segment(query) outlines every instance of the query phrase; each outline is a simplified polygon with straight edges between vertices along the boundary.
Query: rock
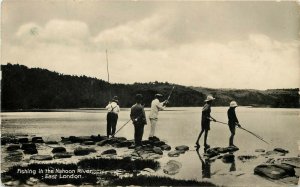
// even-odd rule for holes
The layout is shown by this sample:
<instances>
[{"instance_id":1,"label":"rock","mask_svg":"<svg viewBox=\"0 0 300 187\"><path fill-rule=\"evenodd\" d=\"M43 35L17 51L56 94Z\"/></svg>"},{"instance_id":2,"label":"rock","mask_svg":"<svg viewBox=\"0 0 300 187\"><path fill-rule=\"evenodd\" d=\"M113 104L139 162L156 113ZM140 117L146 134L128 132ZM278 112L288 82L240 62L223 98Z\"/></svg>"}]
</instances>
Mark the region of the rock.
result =
<instances>
[{"instance_id":1,"label":"rock","mask_svg":"<svg viewBox=\"0 0 300 187\"><path fill-rule=\"evenodd\" d=\"M70 141L66 141L62 143L65 145L73 144L74 143Z\"/></svg>"},{"instance_id":2,"label":"rock","mask_svg":"<svg viewBox=\"0 0 300 187\"><path fill-rule=\"evenodd\" d=\"M45 144L53 145L54 144L58 144L58 142L56 141L46 141Z\"/></svg>"},{"instance_id":3,"label":"rock","mask_svg":"<svg viewBox=\"0 0 300 187\"><path fill-rule=\"evenodd\" d=\"M29 148L25 150L24 149L24 154L37 154L38 152L36 148Z\"/></svg>"},{"instance_id":4,"label":"rock","mask_svg":"<svg viewBox=\"0 0 300 187\"><path fill-rule=\"evenodd\" d=\"M156 154L154 154L149 156L148 155L147 159L154 160L154 159L158 159L162 158L162 155Z\"/></svg>"},{"instance_id":5,"label":"rock","mask_svg":"<svg viewBox=\"0 0 300 187\"><path fill-rule=\"evenodd\" d=\"M290 158L284 158L280 159L281 163L287 164L295 167L300 168L300 158L298 157L292 157Z\"/></svg>"},{"instance_id":6,"label":"rock","mask_svg":"<svg viewBox=\"0 0 300 187\"><path fill-rule=\"evenodd\" d=\"M246 162L246 161L255 159L258 157L254 155L241 155L237 157L239 158L238 159L242 161L242 162Z\"/></svg>"},{"instance_id":7,"label":"rock","mask_svg":"<svg viewBox=\"0 0 300 187\"><path fill-rule=\"evenodd\" d=\"M211 149L207 149L204 155L209 158L211 158L219 155L219 154L218 150L217 152L218 148L209 148Z\"/></svg>"},{"instance_id":8,"label":"rock","mask_svg":"<svg viewBox=\"0 0 300 187\"><path fill-rule=\"evenodd\" d=\"M239 148L234 146L230 146L226 148L228 151L229 152L234 152L239 150Z\"/></svg>"},{"instance_id":9,"label":"rock","mask_svg":"<svg viewBox=\"0 0 300 187\"><path fill-rule=\"evenodd\" d=\"M101 153L101 155L111 154L116 155L117 155L117 151L114 149L108 149L110 150L106 150Z\"/></svg>"},{"instance_id":10,"label":"rock","mask_svg":"<svg viewBox=\"0 0 300 187\"><path fill-rule=\"evenodd\" d=\"M68 153L66 152L64 153L55 153L53 157L56 159L65 158L70 158L74 155L72 153Z\"/></svg>"},{"instance_id":11,"label":"rock","mask_svg":"<svg viewBox=\"0 0 300 187\"><path fill-rule=\"evenodd\" d=\"M41 137L33 137L32 140L33 143L44 143L43 138Z\"/></svg>"},{"instance_id":12,"label":"rock","mask_svg":"<svg viewBox=\"0 0 300 187\"><path fill-rule=\"evenodd\" d=\"M286 153L282 153L277 151L268 151L264 154L262 155L267 156L284 156L285 154Z\"/></svg>"},{"instance_id":13,"label":"rock","mask_svg":"<svg viewBox=\"0 0 300 187\"><path fill-rule=\"evenodd\" d=\"M149 168L145 168L141 171L145 171L149 173L154 173L155 171L153 169Z\"/></svg>"},{"instance_id":14,"label":"rock","mask_svg":"<svg viewBox=\"0 0 300 187\"><path fill-rule=\"evenodd\" d=\"M275 151L286 154L287 153L289 153L289 151L281 148L275 148L274 151Z\"/></svg>"},{"instance_id":15,"label":"rock","mask_svg":"<svg viewBox=\"0 0 300 187\"><path fill-rule=\"evenodd\" d=\"M85 141L81 144L86 145L95 145L95 142L93 141Z\"/></svg>"},{"instance_id":16,"label":"rock","mask_svg":"<svg viewBox=\"0 0 300 187\"><path fill-rule=\"evenodd\" d=\"M23 158L23 153L18 151L12 151L14 152L9 152L9 153L5 158L4 160L10 162L20 162Z\"/></svg>"},{"instance_id":17,"label":"rock","mask_svg":"<svg viewBox=\"0 0 300 187\"><path fill-rule=\"evenodd\" d=\"M92 136L80 136L78 137L74 136L70 136L69 138L69 142L70 141L74 143L81 143L87 141L92 141L94 140L90 137Z\"/></svg>"},{"instance_id":18,"label":"rock","mask_svg":"<svg viewBox=\"0 0 300 187\"><path fill-rule=\"evenodd\" d=\"M20 145L12 144L10 145L5 149L8 151L15 151L19 149L20 149Z\"/></svg>"},{"instance_id":19,"label":"rock","mask_svg":"<svg viewBox=\"0 0 300 187\"><path fill-rule=\"evenodd\" d=\"M222 161L225 163L233 163L235 160L235 156L232 154L225 154L224 156L223 154Z\"/></svg>"},{"instance_id":20,"label":"rock","mask_svg":"<svg viewBox=\"0 0 300 187\"><path fill-rule=\"evenodd\" d=\"M293 167L286 165L280 164L282 165L273 165L275 164L270 165L262 164L263 165L256 166L254 170L254 174L261 175L259 176L266 177L276 180L284 178L288 176L293 176L295 175L295 171Z\"/></svg>"},{"instance_id":21,"label":"rock","mask_svg":"<svg viewBox=\"0 0 300 187\"><path fill-rule=\"evenodd\" d=\"M189 147L185 145L183 145L175 147L176 150L183 151L188 151L189 149Z\"/></svg>"},{"instance_id":22,"label":"rock","mask_svg":"<svg viewBox=\"0 0 300 187\"><path fill-rule=\"evenodd\" d=\"M34 155L29 158L32 160L36 160L41 161L52 160L53 159L51 155Z\"/></svg>"},{"instance_id":23,"label":"rock","mask_svg":"<svg viewBox=\"0 0 300 187\"><path fill-rule=\"evenodd\" d=\"M163 172L169 175L174 175L178 173L182 166L183 165L179 162L174 160L170 160L170 162L169 160L165 166L164 165Z\"/></svg>"},{"instance_id":24,"label":"rock","mask_svg":"<svg viewBox=\"0 0 300 187\"><path fill-rule=\"evenodd\" d=\"M85 148L79 147L74 150L74 154L77 156L81 156L90 154L92 152L96 152L96 150L92 148Z\"/></svg>"},{"instance_id":25,"label":"rock","mask_svg":"<svg viewBox=\"0 0 300 187\"><path fill-rule=\"evenodd\" d=\"M224 153L229 152L228 148L226 148L216 147L215 150L219 153Z\"/></svg>"},{"instance_id":26,"label":"rock","mask_svg":"<svg viewBox=\"0 0 300 187\"><path fill-rule=\"evenodd\" d=\"M170 151L171 150L171 146L170 146L166 144L159 147L163 150Z\"/></svg>"},{"instance_id":27,"label":"rock","mask_svg":"<svg viewBox=\"0 0 300 187\"><path fill-rule=\"evenodd\" d=\"M92 141L97 142L99 142L105 139L106 137L107 139L106 135L104 138L104 136L100 136L100 134L96 135L98 136L92 135L91 136Z\"/></svg>"},{"instance_id":28,"label":"rock","mask_svg":"<svg viewBox=\"0 0 300 187\"><path fill-rule=\"evenodd\" d=\"M162 155L163 155L163 152L160 147L154 147L152 151L157 154Z\"/></svg>"},{"instance_id":29,"label":"rock","mask_svg":"<svg viewBox=\"0 0 300 187\"><path fill-rule=\"evenodd\" d=\"M181 153L177 151L170 151L168 154L169 157L178 157Z\"/></svg>"},{"instance_id":30,"label":"rock","mask_svg":"<svg viewBox=\"0 0 300 187\"><path fill-rule=\"evenodd\" d=\"M265 153L264 152L266 151L263 149L256 149L255 152Z\"/></svg>"},{"instance_id":31,"label":"rock","mask_svg":"<svg viewBox=\"0 0 300 187\"><path fill-rule=\"evenodd\" d=\"M36 149L36 145L33 143L25 143L21 145L21 149L23 150L32 149Z\"/></svg>"},{"instance_id":32,"label":"rock","mask_svg":"<svg viewBox=\"0 0 300 187\"><path fill-rule=\"evenodd\" d=\"M19 138L18 141L20 143L28 143L29 142L28 138Z\"/></svg>"},{"instance_id":33,"label":"rock","mask_svg":"<svg viewBox=\"0 0 300 187\"><path fill-rule=\"evenodd\" d=\"M123 147L128 147L132 145L133 143L133 141L129 140L125 140L127 141L120 142L116 144L116 147L120 148Z\"/></svg>"},{"instance_id":34,"label":"rock","mask_svg":"<svg viewBox=\"0 0 300 187\"><path fill-rule=\"evenodd\" d=\"M66 148L64 147L54 147L51 152L54 153L62 153L66 152Z\"/></svg>"},{"instance_id":35,"label":"rock","mask_svg":"<svg viewBox=\"0 0 300 187\"><path fill-rule=\"evenodd\" d=\"M107 144L108 144L109 140L110 139L107 139L103 140L96 144L99 146L103 146Z\"/></svg>"},{"instance_id":36,"label":"rock","mask_svg":"<svg viewBox=\"0 0 300 187\"><path fill-rule=\"evenodd\" d=\"M159 147L166 144L164 143L166 142L160 141L155 141L151 143L150 144L154 146Z\"/></svg>"}]
</instances>

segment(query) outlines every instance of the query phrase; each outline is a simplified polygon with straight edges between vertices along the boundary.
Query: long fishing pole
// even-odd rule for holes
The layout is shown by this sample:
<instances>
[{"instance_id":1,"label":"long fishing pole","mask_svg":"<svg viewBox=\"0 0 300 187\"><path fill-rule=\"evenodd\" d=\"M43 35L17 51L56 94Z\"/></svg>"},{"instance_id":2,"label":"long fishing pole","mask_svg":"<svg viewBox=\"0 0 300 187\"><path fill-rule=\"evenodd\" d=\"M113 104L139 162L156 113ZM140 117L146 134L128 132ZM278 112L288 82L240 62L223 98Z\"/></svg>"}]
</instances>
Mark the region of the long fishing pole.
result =
<instances>
[{"instance_id":1,"label":"long fishing pole","mask_svg":"<svg viewBox=\"0 0 300 187\"><path fill-rule=\"evenodd\" d=\"M263 139L263 138L256 134L242 127L237 127L251 134L262 141L268 144L270 144L268 142ZM214 121L219 123L228 125L229 124L219 121L215 120L217 121Z\"/></svg>"},{"instance_id":2,"label":"long fishing pole","mask_svg":"<svg viewBox=\"0 0 300 187\"><path fill-rule=\"evenodd\" d=\"M173 86L171 91L167 99L168 102L170 98L172 93L173 93L173 91L175 87L176 86Z\"/></svg>"},{"instance_id":3,"label":"long fishing pole","mask_svg":"<svg viewBox=\"0 0 300 187\"><path fill-rule=\"evenodd\" d=\"M130 118L126 123L119 128L112 136L113 137L124 127L132 120Z\"/></svg>"},{"instance_id":4,"label":"long fishing pole","mask_svg":"<svg viewBox=\"0 0 300 187\"><path fill-rule=\"evenodd\" d=\"M107 69L107 78L109 85L109 99L111 99L111 87L109 77L110 79L109 70L108 56L108 52L106 48L106 55Z\"/></svg>"}]
</instances>

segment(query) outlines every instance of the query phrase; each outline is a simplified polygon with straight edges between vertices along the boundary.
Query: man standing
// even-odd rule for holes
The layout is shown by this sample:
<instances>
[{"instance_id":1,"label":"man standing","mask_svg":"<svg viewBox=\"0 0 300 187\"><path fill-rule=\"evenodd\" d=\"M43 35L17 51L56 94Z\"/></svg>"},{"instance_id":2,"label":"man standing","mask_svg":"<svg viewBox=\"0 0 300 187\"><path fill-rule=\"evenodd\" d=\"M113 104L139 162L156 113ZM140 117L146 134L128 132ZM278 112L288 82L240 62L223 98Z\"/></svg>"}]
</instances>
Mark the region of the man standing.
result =
<instances>
[{"instance_id":1,"label":"man standing","mask_svg":"<svg viewBox=\"0 0 300 187\"><path fill-rule=\"evenodd\" d=\"M160 94L156 94L154 99L151 104L151 110L149 116L151 127L150 133L149 136L149 140L154 140L152 141L159 140L155 135L154 137L157 122L158 120L158 112L165 109L165 105L169 102L167 100L163 102L161 102L161 100L163 96Z\"/></svg>"},{"instance_id":2,"label":"man standing","mask_svg":"<svg viewBox=\"0 0 300 187\"><path fill-rule=\"evenodd\" d=\"M211 109L212 101L216 98L214 98L210 95L208 95L206 101L205 99L206 104L204 106L202 110L201 128L201 131L197 139L196 143L196 147L198 148L200 147L199 142L200 139L204 131L204 146L205 148L209 148L210 147L207 143L207 140L208 132L210 129L210 121L216 121L212 116L211 118L210 112L211 114Z\"/></svg>"},{"instance_id":3,"label":"man standing","mask_svg":"<svg viewBox=\"0 0 300 187\"><path fill-rule=\"evenodd\" d=\"M235 130L236 126L241 127L241 125L240 125L235 112L235 108L238 106L236 102L235 101L231 101L233 102L230 102L230 108L229 108L227 113L228 115L228 123L231 134L230 138L229 139L229 146L233 146L236 147L233 143L235 132Z\"/></svg>"},{"instance_id":4,"label":"man standing","mask_svg":"<svg viewBox=\"0 0 300 187\"><path fill-rule=\"evenodd\" d=\"M114 136L113 135L115 134L118 117L118 114L120 110L120 108L118 104L118 97L116 96L114 96L112 100L106 107L107 111L108 109L107 118L107 137L109 138L110 135Z\"/></svg>"},{"instance_id":5,"label":"man standing","mask_svg":"<svg viewBox=\"0 0 300 187\"><path fill-rule=\"evenodd\" d=\"M146 117L144 109L145 108L141 105L143 97L141 94L137 94L135 100L136 98L136 104L131 107L131 110L130 117L133 122L134 128L134 133L135 147L143 146L142 145L142 138L144 131L144 125L146 125L147 124Z\"/></svg>"}]
</instances>

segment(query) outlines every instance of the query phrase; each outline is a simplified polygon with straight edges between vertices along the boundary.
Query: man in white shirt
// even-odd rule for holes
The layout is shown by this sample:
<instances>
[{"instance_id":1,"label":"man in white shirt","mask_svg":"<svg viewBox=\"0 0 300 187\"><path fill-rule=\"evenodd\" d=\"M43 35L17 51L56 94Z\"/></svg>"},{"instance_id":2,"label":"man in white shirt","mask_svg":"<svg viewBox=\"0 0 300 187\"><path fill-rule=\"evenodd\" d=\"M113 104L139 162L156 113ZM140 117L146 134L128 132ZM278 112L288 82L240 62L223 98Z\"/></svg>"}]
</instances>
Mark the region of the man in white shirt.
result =
<instances>
[{"instance_id":1,"label":"man in white shirt","mask_svg":"<svg viewBox=\"0 0 300 187\"><path fill-rule=\"evenodd\" d=\"M156 94L154 99L151 104L151 110L149 116L151 127L151 128L149 136L149 140L158 140L158 139L155 135L154 137L157 122L158 120L158 113L160 110L164 110L166 106L165 106L168 102L166 99L164 102L160 102L161 98L162 100L162 95L160 94Z\"/></svg>"},{"instance_id":2,"label":"man in white shirt","mask_svg":"<svg viewBox=\"0 0 300 187\"><path fill-rule=\"evenodd\" d=\"M120 108L118 104L118 97L116 96L114 96L112 100L106 107L107 111L108 109L107 118L107 137L109 138L110 135L114 136L113 135L115 134L116 128L118 117L118 113L120 112Z\"/></svg>"}]
</instances>

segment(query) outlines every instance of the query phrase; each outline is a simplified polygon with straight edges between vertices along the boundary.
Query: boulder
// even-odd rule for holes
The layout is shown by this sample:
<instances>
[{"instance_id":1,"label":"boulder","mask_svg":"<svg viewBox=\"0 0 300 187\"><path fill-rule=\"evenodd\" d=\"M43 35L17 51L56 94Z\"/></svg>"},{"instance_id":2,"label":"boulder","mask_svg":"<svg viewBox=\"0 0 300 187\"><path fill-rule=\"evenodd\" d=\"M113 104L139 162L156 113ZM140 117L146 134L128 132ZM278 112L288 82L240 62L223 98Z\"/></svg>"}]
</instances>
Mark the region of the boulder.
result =
<instances>
[{"instance_id":1,"label":"boulder","mask_svg":"<svg viewBox=\"0 0 300 187\"><path fill-rule=\"evenodd\" d=\"M95 142L93 141L85 141L81 144L86 145L95 145Z\"/></svg>"},{"instance_id":2,"label":"boulder","mask_svg":"<svg viewBox=\"0 0 300 187\"><path fill-rule=\"evenodd\" d=\"M295 171L293 167L286 165L273 165L275 164L269 165L264 164L256 166L254 170L254 174L256 174L260 176L270 178L276 180L284 178L289 176L293 176L295 175Z\"/></svg>"},{"instance_id":3,"label":"boulder","mask_svg":"<svg viewBox=\"0 0 300 187\"><path fill-rule=\"evenodd\" d=\"M176 150L183 151L188 151L189 149L189 147L185 145L183 145L175 147Z\"/></svg>"},{"instance_id":4,"label":"boulder","mask_svg":"<svg viewBox=\"0 0 300 187\"><path fill-rule=\"evenodd\" d=\"M237 157L239 158L238 159L242 161L242 162L246 162L246 161L255 159L258 157L254 155L241 155Z\"/></svg>"},{"instance_id":5,"label":"boulder","mask_svg":"<svg viewBox=\"0 0 300 187\"><path fill-rule=\"evenodd\" d=\"M177 151L170 151L168 154L169 157L178 157L181 153Z\"/></svg>"},{"instance_id":6,"label":"boulder","mask_svg":"<svg viewBox=\"0 0 300 187\"><path fill-rule=\"evenodd\" d=\"M235 160L235 156L232 154L225 154L224 156L223 154L222 161L225 163L233 163Z\"/></svg>"},{"instance_id":7,"label":"boulder","mask_svg":"<svg viewBox=\"0 0 300 187\"><path fill-rule=\"evenodd\" d=\"M18 151L11 151L13 152L9 152L8 154L4 159L5 161L10 162L20 162L23 158L23 153Z\"/></svg>"},{"instance_id":8,"label":"boulder","mask_svg":"<svg viewBox=\"0 0 300 187\"><path fill-rule=\"evenodd\" d=\"M149 173L154 173L155 171L153 169L149 168L145 168L141 171L145 171Z\"/></svg>"},{"instance_id":9,"label":"boulder","mask_svg":"<svg viewBox=\"0 0 300 187\"><path fill-rule=\"evenodd\" d=\"M266 151L263 149L256 149L255 152L265 153L264 152Z\"/></svg>"},{"instance_id":10,"label":"boulder","mask_svg":"<svg viewBox=\"0 0 300 187\"><path fill-rule=\"evenodd\" d=\"M217 148L214 149L219 153L225 153L229 152L228 148L215 147Z\"/></svg>"},{"instance_id":11,"label":"boulder","mask_svg":"<svg viewBox=\"0 0 300 187\"><path fill-rule=\"evenodd\" d=\"M160 147L155 147L151 150L155 153L161 155L163 155L163 152Z\"/></svg>"},{"instance_id":12,"label":"boulder","mask_svg":"<svg viewBox=\"0 0 300 187\"><path fill-rule=\"evenodd\" d=\"M23 150L32 149L36 149L36 145L33 143L25 143L21 145L21 149Z\"/></svg>"},{"instance_id":13,"label":"boulder","mask_svg":"<svg viewBox=\"0 0 300 187\"><path fill-rule=\"evenodd\" d=\"M229 152L234 152L239 150L239 148L234 146L230 146L226 148L228 151Z\"/></svg>"},{"instance_id":14,"label":"boulder","mask_svg":"<svg viewBox=\"0 0 300 187\"><path fill-rule=\"evenodd\" d=\"M19 149L20 149L20 145L16 144L12 144L10 145L5 149L8 151L15 151Z\"/></svg>"},{"instance_id":15,"label":"boulder","mask_svg":"<svg viewBox=\"0 0 300 187\"><path fill-rule=\"evenodd\" d=\"M38 152L36 148L29 148L25 150L24 149L24 154L37 154Z\"/></svg>"},{"instance_id":16,"label":"boulder","mask_svg":"<svg viewBox=\"0 0 300 187\"><path fill-rule=\"evenodd\" d=\"M207 149L204 155L209 158L211 158L219 155L219 152L216 150L219 148L209 148L211 149Z\"/></svg>"},{"instance_id":17,"label":"boulder","mask_svg":"<svg viewBox=\"0 0 300 187\"><path fill-rule=\"evenodd\" d=\"M156 154L154 154L149 156L148 155L147 159L154 160L154 159L158 159L162 158L162 155Z\"/></svg>"},{"instance_id":18,"label":"boulder","mask_svg":"<svg viewBox=\"0 0 300 187\"><path fill-rule=\"evenodd\" d=\"M289 151L281 148L275 148L274 151L275 151L286 154L287 153L289 153Z\"/></svg>"},{"instance_id":19,"label":"boulder","mask_svg":"<svg viewBox=\"0 0 300 187\"><path fill-rule=\"evenodd\" d=\"M177 174L180 170L182 166L183 165L179 162L174 160L169 160L171 161L168 161L166 165L163 168L163 172L169 175L173 175Z\"/></svg>"},{"instance_id":20,"label":"boulder","mask_svg":"<svg viewBox=\"0 0 300 187\"><path fill-rule=\"evenodd\" d=\"M114 149L108 149L110 150L106 150L101 153L101 155L111 154L116 155L117 155L117 151Z\"/></svg>"},{"instance_id":21,"label":"boulder","mask_svg":"<svg viewBox=\"0 0 300 187\"><path fill-rule=\"evenodd\" d=\"M54 153L62 153L66 152L66 148L64 147L54 147L51 152Z\"/></svg>"},{"instance_id":22,"label":"boulder","mask_svg":"<svg viewBox=\"0 0 300 187\"><path fill-rule=\"evenodd\" d=\"M96 150L92 148L85 148L79 147L74 150L74 154L77 156L81 156L90 154L92 152L96 152Z\"/></svg>"},{"instance_id":23,"label":"boulder","mask_svg":"<svg viewBox=\"0 0 300 187\"><path fill-rule=\"evenodd\" d=\"M87 141L93 141L91 137L92 136L77 136L79 137L73 136L71 136L67 139L73 143L81 143Z\"/></svg>"},{"instance_id":24,"label":"boulder","mask_svg":"<svg viewBox=\"0 0 300 187\"><path fill-rule=\"evenodd\" d=\"M96 144L99 146L103 146L108 144L109 143L109 139L104 139L106 140L103 140Z\"/></svg>"},{"instance_id":25,"label":"boulder","mask_svg":"<svg viewBox=\"0 0 300 187\"><path fill-rule=\"evenodd\" d=\"M290 165L295 167L300 168L300 158L298 157L292 157L290 158L281 158L280 161L282 163Z\"/></svg>"},{"instance_id":26,"label":"boulder","mask_svg":"<svg viewBox=\"0 0 300 187\"><path fill-rule=\"evenodd\" d=\"M19 137L18 142L22 144L23 143L28 143L29 142L28 138L20 138Z\"/></svg>"},{"instance_id":27,"label":"boulder","mask_svg":"<svg viewBox=\"0 0 300 187\"><path fill-rule=\"evenodd\" d=\"M46 141L45 144L51 145L58 144L58 142L56 141Z\"/></svg>"},{"instance_id":28,"label":"boulder","mask_svg":"<svg viewBox=\"0 0 300 187\"><path fill-rule=\"evenodd\" d=\"M170 146L166 144L159 147L163 150L170 151L171 150L171 146Z\"/></svg>"},{"instance_id":29,"label":"boulder","mask_svg":"<svg viewBox=\"0 0 300 187\"><path fill-rule=\"evenodd\" d=\"M94 135L91 135L91 137L92 141L97 142L99 142L105 139L106 138L108 137L100 136L100 134L96 135L98 136Z\"/></svg>"},{"instance_id":30,"label":"boulder","mask_svg":"<svg viewBox=\"0 0 300 187\"><path fill-rule=\"evenodd\" d=\"M161 145L165 145L165 142L161 141L155 141L150 144L157 147L163 146Z\"/></svg>"},{"instance_id":31,"label":"boulder","mask_svg":"<svg viewBox=\"0 0 300 187\"><path fill-rule=\"evenodd\" d=\"M32 160L36 160L41 161L52 160L53 159L51 155L34 155L29 158Z\"/></svg>"},{"instance_id":32,"label":"boulder","mask_svg":"<svg viewBox=\"0 0 300 187\"><path fill-rule=\"evenodd\" d=\"M133 141L129 140L125 140L127 141L120 142L115 145L115 146L119 148L124 147L128 147L132 145L133 143Z\"/></svg>"},{"instance_id":33,"label":"boulder","mask_svg":"<svg viewBox=\"0 0 300 187\"><path fill-rule=\"evenodd\" d=\"M262 155L267 156L284 156L285 154L286 153L282 153L277 151L268 151L264 154Z\"/></svg>"},{"instance_id":34,"label":"boulder","mask_svg":"<svg viewBox=\"0 0 300 187\"><path fill-rule=\"evenodd\" d=\"M41 137L33 137L32 139L32 143L44 143L43 138Z\"/></svg>"},{"instance_id":35,"label":"boulder","mask_svg":"<svg viewBox=\"0 0 300 187\"><path fill-rule=\"evenodd\" d=\"M70 158L74 155L72 153L68 153L66 152L64 153L55 153L53 157L56 159L65 158Z\"/></svg>"}]
</instances>

